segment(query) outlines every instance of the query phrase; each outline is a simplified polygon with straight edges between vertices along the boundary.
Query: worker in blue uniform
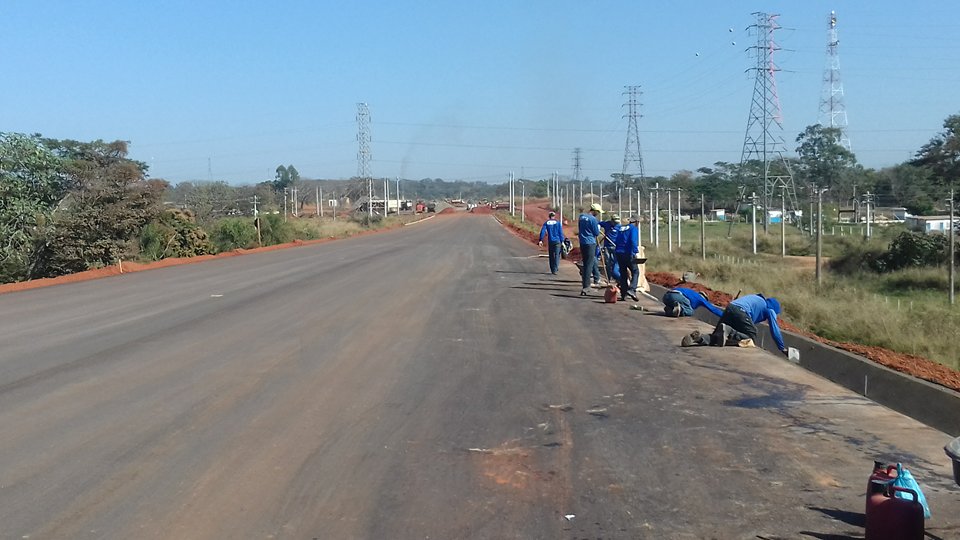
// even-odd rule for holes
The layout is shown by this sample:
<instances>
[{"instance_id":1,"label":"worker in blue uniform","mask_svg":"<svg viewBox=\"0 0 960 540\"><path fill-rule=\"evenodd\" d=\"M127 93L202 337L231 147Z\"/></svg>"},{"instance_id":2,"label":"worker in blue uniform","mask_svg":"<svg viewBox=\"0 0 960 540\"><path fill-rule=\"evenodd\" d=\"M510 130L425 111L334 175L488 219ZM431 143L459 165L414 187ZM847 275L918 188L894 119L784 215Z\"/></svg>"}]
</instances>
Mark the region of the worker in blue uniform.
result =
<instances>
[{"instance_id":1,"label":"worker in blue uniform","mask_svg":"<svg viewBox=\"0 0 960 540\"><path fill-rule=\"evenodd\" d=\"M639 248L639 230L637 226L638 218L632 215L627 226L621 225L618 232L615 253L620 272L619 286L620 290L620 299L624 301L627 296L637 302L636 291L639 279L639 271L637 259Z\"/></svg>"},{"instance_id":2,"label":"worker in blue uniform","mask_svg":"<svg viewBox=\"0 0 960 540\"><path fill-rule=\"evenodd\" d=\"M552 274L557 274L559 269L559 263L562 245L565 239L562 228L562 224L555 218L556 213L552 211L548 213L548 219L543 224L540 233L538 245L542 247L545 235L548 241L549 267Z\"/></svg>"},{"instance_id":3,"label":"worker in blue uniform","mask_svg":"<svg viewBox=\"0 0 960 540\"><path fill-rule=\"evenodd\" d=\"M781 353L787 354L788 350L784 343L777 321L777 317L781 312L782 308L778 300L772 297L768 298L760 294L752 294L733 300L725 309L717 325L708 340L697 332L693 332L682 341L682 345L693 345L708 344L713 346L738 345L748 338L756 344L758 333L756 325L767 321L771 335Z\"/></svg>"},{"instance_id":4,"label":"worker in blue uniform","mask_svg":"<svg viewBox=\"0 0 960 540\"><path fill-rule=\"evenodd\" d=\"M583 264L582 273L582 283L581 296L587 296L590 289L591 280L597 269L597 260L598 238L601 233L597 216L603 213L602 207L597 203L593 203L589 211L581 214L578 219L578 240Z\"/></svg>"},{"instance_id":5,"label":"worker in blue uniform","mask_svg":"<svg viewBox=\"0 0 960 540\"><path fill-rule=\"evenodd\" d=\"M662 299L664 306L664 311L667 315L675 317L688 316L692 316L695 310L700 307L704 307L719 317L723 314L722 310L710 302L704 294L690 288L678 287L666 292Z\"/></svg>"},{"instance_id":6,"label":"worker in blue uniform","mask_svg":"<svg viewBox=\"0 0 960 540\"><path fill-rule=\"evenodd\" d=\"M599 226L603 232L603 238L601 250L607 274L606 278L608 281L619 280L620 276L619 268L615 256L616 241L620 225L620 218L617 214L613 214L609 220L599 222Z\"/></svg>"}]
</instances>

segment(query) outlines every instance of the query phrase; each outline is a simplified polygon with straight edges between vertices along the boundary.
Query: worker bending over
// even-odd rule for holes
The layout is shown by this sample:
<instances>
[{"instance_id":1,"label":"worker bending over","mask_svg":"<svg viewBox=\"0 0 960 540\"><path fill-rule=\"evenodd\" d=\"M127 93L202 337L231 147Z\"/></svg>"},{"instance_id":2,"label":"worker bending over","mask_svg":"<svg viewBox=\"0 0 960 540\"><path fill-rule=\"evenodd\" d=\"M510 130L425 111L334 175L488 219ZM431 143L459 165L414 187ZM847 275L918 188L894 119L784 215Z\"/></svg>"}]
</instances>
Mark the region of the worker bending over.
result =
<instances>
[{"instance_id":1,"label":"worker bending over","mask_svg":"<svg viewBox=\"0 0 960 540\"><path fill-rule=\"evenodd\" d=\"M781 353L787 354L788 350L785 345L777 321L777 317L781 312L780 302L775 297L767 298L760 294L755 294L742 297L732 301L723 312L717 325L708 339L696 330L682 340L681 346L706 345L716 346L733 345L742 345L744 341L748 339L756 343L758 331L756 325L762 322L767 322L769 326L771 335Z\"/></svg>"},{"instance_id":2,"label":"worker bending over","mask_svg":"<svg viewBox=\"0 0 960 540\"><path fill-rule=\"evenodd\" d=\"M695 310L700 307L704 307L719 317L723 315L723 311L719 308L711 303L704 294L689 288L678 287L667 291L662 299L664 306L664 312L669 316L678 317L685 316L687 317L692 316Z\"/></svg>"}]
</instances>

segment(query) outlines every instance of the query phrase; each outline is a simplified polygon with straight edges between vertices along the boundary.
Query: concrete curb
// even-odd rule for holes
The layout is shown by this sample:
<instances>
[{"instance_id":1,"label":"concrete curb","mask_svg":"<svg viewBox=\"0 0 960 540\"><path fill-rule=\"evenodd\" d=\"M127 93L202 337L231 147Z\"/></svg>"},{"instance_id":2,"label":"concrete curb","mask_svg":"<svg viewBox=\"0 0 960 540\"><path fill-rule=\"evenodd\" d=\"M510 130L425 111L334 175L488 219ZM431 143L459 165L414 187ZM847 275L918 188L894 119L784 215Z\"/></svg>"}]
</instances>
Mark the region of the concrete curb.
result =
<instances>
[{"instance_id":1,"label":"concrete curb","mask_svg":"<svg viewBox=\"0 0 960 540\"><path fill-rule=\"evenodd\" d=\"M901 373L861 357L790 332L782 331L785 345L800 350L800 366L878 403L953 436L960 436L960 393L915 377ZM778 357L786 361L773 342L765 322L758 334L758 346L772 352ZM694 318L715 326L719 318L703 308L695 312ZM660 299L668 289L659 285L651 283L651 293Z\"/></svg>"}]
</instances>

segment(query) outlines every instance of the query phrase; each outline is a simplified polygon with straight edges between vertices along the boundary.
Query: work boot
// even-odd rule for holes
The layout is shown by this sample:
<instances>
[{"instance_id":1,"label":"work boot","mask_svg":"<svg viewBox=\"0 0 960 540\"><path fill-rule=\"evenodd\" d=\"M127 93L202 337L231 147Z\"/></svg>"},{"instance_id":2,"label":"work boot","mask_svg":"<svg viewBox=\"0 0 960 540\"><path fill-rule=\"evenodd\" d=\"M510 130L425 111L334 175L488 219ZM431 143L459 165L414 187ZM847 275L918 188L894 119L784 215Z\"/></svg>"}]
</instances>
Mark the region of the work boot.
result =
<instances>
[{"instance_id":1,"label":"work boot","mask_svg":"<svg viewBox=\"0 0 960 540\"><path fill-rule=\"evenodd\" d=\"M682 339L681 346L686 347L701 345L705 345L707 344L704 337L700 332L695 330L686 336Z\"/></svg>"},{"instance_id":2,"label":"work boot","mask_svg":"<svg viewBox=\"0 0 960 540\"><path fill-rule=\"evenodd\" d=\"M638 298L634 291L629 291L626 293L632 300L637 301L638 301Z\"/></svg>"},{"instance_id":3,"label":"work boot","mask_svg":"<svg viewBox=\"0 0 960 540\"><path fill-rule=\"evenodd\" d=\"M729 326L725 324L719 324L710 336L709 342L710 346L715 346L720 347L724 346L725 341L726 337L730 330Z\"/></svg>"}]
</instances>

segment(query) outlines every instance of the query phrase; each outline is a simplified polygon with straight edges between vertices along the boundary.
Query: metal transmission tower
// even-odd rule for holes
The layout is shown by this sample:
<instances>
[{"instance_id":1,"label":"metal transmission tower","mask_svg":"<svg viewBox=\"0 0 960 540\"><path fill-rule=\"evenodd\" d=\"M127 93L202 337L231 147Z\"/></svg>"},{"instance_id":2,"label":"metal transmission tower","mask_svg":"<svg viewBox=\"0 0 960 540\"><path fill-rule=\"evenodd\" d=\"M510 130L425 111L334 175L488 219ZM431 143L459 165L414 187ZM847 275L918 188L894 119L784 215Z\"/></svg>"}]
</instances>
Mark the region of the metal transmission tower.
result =
<instances>
[{"instance_id":1,"label":"metal transmission tower","mask_svg":"<svg viewBox=\"0 0 960 540\"><path fill-rule=\"evenodd\" d=\"M847 115L845 107L843 86L840 76L840 60L838 51L837 18L835 12L831 11L828 30L827 61L823 81L823 89L820 104L820 126L840 129L839 144L851 151L851 144L847 134Z\"/></svg>"},{"instance_id":2,"label":"metal transmission tower","mask_svg":"<svg viewBox=\"0 0 960 540\"><path fill-rule=\"evenodd\" d=\"M747 69L755 73L755 84L740 163L740 182L745 183L745 175L754 177L751 183L761 193L764 212L764 227L766 231L769 220L768 210L774 199L783 193L789 210L798 209L794 180L789 165L784 157L785 145L783 136L782 113L776 86L775 73L780 70L774 61L774 53L780 49L774 39L774 31L780 28L776 20L779 15L755 12L756 23L748 28L757 35L756 45L747 48L756 58L755 67Z\"/></svg>"},{"instance_id":3,"label":"metal transmission tower","mask_svg":"<svg viewBox=\"0 0 960 540\"><path fill-rule=\"evenodd\" d=\"M635 170L639 179L639 196L644 196L647 191L645 184L644 170L640 144L638 126L639 110L638 96L642 93L639 85L624 86L623 95L627 95L627 101L624 105L627 109L627 113L623 116L628 119L628 125L621 178L622 180L627 178L628 171L634 169L630 166L635 163Z\"/></svg>"},{"instance_id":4,"label":"metal transmission tower","mask_svg":"<svg viewBox=\"0 0 960 540\"><path fill-rule=\"evenodd\" d=\"M367 104L362 102L357 104L357 113L356 117L358 125L358 152L357 156L358 164L358 177L360 181L365 181L367 186L367 200L368 216L372 216L372 198L373 193L372 180L372 176L370 164L371 160L371 152L370 145L371 141L370 122L370 113Z\"/></svg>"},{"instance_id":5,"label":"metal transmission tower","mask_svg":"<svg viewBox=\"0 0 960 540\"><path fill-rule=\"evenodd\" d=\"M572 161L573 167L573 174L572 179L575 184L580 190L579 205L583 207L583 180L581 175L582 171L581 164L581 148L578 147L573 149L573 157Z\"/></svg>"}]
</instances>

